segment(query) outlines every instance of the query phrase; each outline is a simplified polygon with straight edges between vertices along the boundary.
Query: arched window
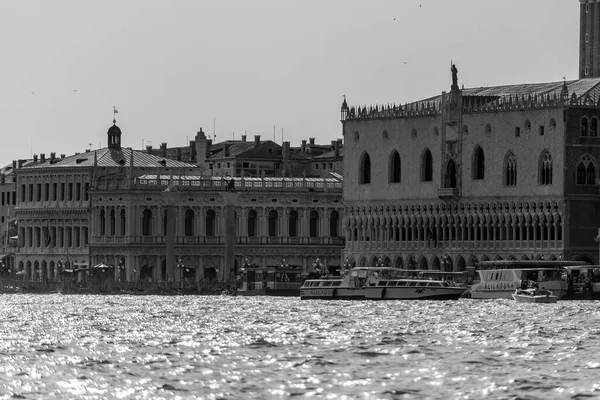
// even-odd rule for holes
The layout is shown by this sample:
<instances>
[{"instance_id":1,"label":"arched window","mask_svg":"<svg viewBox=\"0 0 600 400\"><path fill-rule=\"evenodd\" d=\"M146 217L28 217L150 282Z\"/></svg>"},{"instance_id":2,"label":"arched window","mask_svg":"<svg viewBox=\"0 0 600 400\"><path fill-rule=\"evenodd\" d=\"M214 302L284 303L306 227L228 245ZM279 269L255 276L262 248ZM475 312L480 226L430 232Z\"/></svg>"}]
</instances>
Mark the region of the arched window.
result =
<instances>
[{"instance_id":1,"label":"arched window","mask_svg":"<svg viewBox=\"0 0 600 400\"><path fill-rule=\"evenodd\" d=\"M591 137L597 137L598 135L598 119L595 117L593 117L590 122L590 126L589 135Z\"/></svg>"},{"instance_id":2,"label":"arched window","mask_svg":"<svg viewBox=\"0 0 600 400\"><path fill-rule=\"evenodd\" d=\"M215 236L215 226L216 214L214 210L211 209L206 212L205 221L205 234L207 237L210 236Z\"/></svg>"},{"instance_id":3,"label":"arched window","mask_svg":"<svg viewBox=\"0 0 600 400\"><path fill-rule=\"evenodd\" d=\"M142 217L142 235L145 236L151 236L152 234L152 211L149 209L144 209Z\"/></svg>"},{"instance_id":4,"label":"arched window","mask_svg":"<svg viewBox=\"0 0 600 400\"><path fill-rule=\"evenodd\" d=\"M444 187L447 188L456 188L457 186L457 172L456 165L453 159L450 159L446 166L446 169L444 179Z\"/></svg>"},{"instance_id":5,"label":"arched window","mask_svg":"<svg viewBox=\"0 0 600 400\"><path fill-rule=\"evenodd\" d=\"M318 237L318 235L319 213L315 210L314 210L310 212L309 219L309 236L312 237Z\"/></svg>"},{"instance_id":6,"label":"arched window","mask_svg":"<svg viewBox=\"0 0 600 400\"><path fill-rule=\"evenodd\" d=\"M338 237L339 235L338 231L339 219L339 213L336 211L332 211L330 215L330 219L329 224L330 237Z\"/></svg>"},{"instance_id":7,"label":"arched window","mask_svg":"<svg viewBox=\"0 0 600 400\"><path fill-rule=\"evenodd\" d=\"M288 235L291 237L297 237L298 235L298 230L297 232L298 224L298 212L294 210L291 210L289 214L289 218Z\"/></svg>"},{"instance_id":8,"label":"arched window","mask_svg":"<svg viewBox=\"0 0 600 400\"><path fill-rule=\"evenodd\" d=\"M105 215L106 217L105 210L103 209L101 209L99 215L99 226L100 230L99 234L102 236L106 235L106 222Z\"/></svg>"},{"instance_id":9,"label":"arched window","mask_svg":"<svg viewBox=\"0 0 600 400\"><path fill-rule=\"evenodd\" d=\"M516 158L511 151L507 156L505 160L504 171L504 182L505 186L516 186L517 182L517 165Z\"/></svg>"},{"instance_id":10,"label":"arched window","mask_svg":"<svg viewBox=\"0 0 600 400\"><path fill-rule=\"evenodd\" d=\"M579 163L577 167L577 185L595 185L595 165L590 156L584 156Z\"/></svg>"},{"instance_id":11,"label":"arched window","mask_svg":"<svg viewBox=\"0 0 600 400\"><path fill-rule=\"evenodd\" d=\"M485 171L485 160L484 153L481 147L477 146L474 151L473 158L472 171L474 180L480 180L484 179Z\"/></svg>"},{"instance_id":12,"label":"arched window","mask_svg":"<svg viewBox=\"0 0 600 400\"><path fill-rule=\"evenodd\" d=\"M116 234L116 219L115 210L113 209L111 209L110 214L110 218L109 216L110 222L110 235L113 236Z\"/></svg>"},{"instance_id":13,"label":"arched window","mask_svg":"<svg viewBox=\"0 0 600 400\"><path fill-rule=\"evenodd\" d=\"M185 212L184 221L184 235L187 236L194 236L194 226L195 214L193 210L188 208Z\"/></svg>"},{"instance_id":14,"label":"arched window","mask_svg":"<svg viewBox=\"0 0 600 400\"><path fill-rule=\"evenodd\" d=\"M121 236L125 236L126 234L126 213L124 209L122 209L120 213L120 234Z\"/></svg>"},{"instance_id":15,"label":"arched window","mask_svg":"<svg viewBox=\"0 0 600 400\"><path fill-rule=\"evenodd\" d=\"M272 209L269 213L268 218L268 234L270 237L274 237L278 234L277 230L278 220L278 215L277 211L273 210Z\"/></svg>"},{"instance_id":16,"label":"arched window","mask_svg":"<svg viewBox=\"0 0 600 400\"><path fill-rule=\"evenodd\" d=\"M395 149L391 154L389 166L388 178L390 183L399 183L401 180L401 162L399 154Z\"/></svg>"},{"instance_id":17,"label":"arched window","mask_svg":"<svg viewBox=\"0 0 600 400\"><path fill-rule=\"evenodd\" d=\"M585 116L581 118L580 123L580 136L585 137L589 136L588 135L588 120Z\"/></svg>"},{"instance_id":18,"label":"arched window","mask_svg":"<svg viewBox=\"0 0 600 400\"><path fill-rule=\"evenodd\" d=\"M430 151L427 148L422 155L421 168L421 182L427 182L432 181L433 177L433 173L432 156Z\"/></svg>"},{"instance_id":19,"label":"arched window","mask_svg":"<svg viewBox=\"0 0 600 400\"><path fill-rule=\"evenodd\" d=\"M552 159L550 153L546 151L542 155L540 159L539 177L539 181L541 185L552 185Z\"/></svg>"},{"instance_id":20,"label":"arched window","mask_svg":"<svg viewBox=\"0 0 600 400\"><path fill-rule=\"evenodd\" d=\"M371 183L371 163L370 159L369 154L365 152L362 156L359 165L359 184L367 184Z\"/></svg>"},{"instance_id":21,"label":"arched window","mask_svg":"<svg viewBox=\"0 0 600 400\"><path fill-rule=\"evenodd\" d=\"M250 237L254 237L257 235L256 230L257 212L254 210L250 210L248 214L247 229L247 235Z\"/></svg>"}]
</instances>

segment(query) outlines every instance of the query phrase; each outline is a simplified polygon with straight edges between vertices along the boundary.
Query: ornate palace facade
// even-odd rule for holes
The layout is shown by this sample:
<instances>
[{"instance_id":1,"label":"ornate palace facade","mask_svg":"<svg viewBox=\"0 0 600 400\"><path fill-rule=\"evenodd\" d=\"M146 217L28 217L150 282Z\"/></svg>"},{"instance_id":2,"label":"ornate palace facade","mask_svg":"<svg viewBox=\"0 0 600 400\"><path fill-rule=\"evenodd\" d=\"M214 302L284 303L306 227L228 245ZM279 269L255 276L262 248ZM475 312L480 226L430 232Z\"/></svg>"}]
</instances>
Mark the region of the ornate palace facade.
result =
<instances>
[{"instance_id":1,"label":"ornate palace facade","mask_svg":"<svg viewBox=\"0 0 600 400\"><path fill-rule=\"evenodd\" d=\"M583 79L575 81L459 89L456 70L453 66L451 92L410 104L363 107L349 107L344 99L341 110L344 139L344 193L346 245L345 254L349 262L364 265L386 264L401 267L428 269L461 270L480 261L496 259L577 259L598 263L598 249L594 240L600 221L597 180L600 163L600 136L598 131L600 79Z\"/></svg>"}]
</instances>

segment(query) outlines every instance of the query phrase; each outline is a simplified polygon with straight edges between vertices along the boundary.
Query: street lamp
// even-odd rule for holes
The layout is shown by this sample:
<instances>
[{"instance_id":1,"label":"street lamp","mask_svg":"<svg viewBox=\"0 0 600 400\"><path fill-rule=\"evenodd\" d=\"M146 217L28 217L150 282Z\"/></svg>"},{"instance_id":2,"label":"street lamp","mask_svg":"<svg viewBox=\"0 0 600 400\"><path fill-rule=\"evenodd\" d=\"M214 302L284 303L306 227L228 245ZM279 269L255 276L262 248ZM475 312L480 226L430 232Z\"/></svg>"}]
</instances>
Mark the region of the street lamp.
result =
<instances>
[{"instance_id":1,"label":"street lamp","mask_svg":"<svg viewBox=\"0 0 600 400\"><path fill-rule=\"evenodd\" d=\"M450 257L448 254L444 254L442 257L442 269L443 271L447 271L448 267L450 264Z\"/></svg>"},{"instance_id":2,"label":"street lamp","mask_svg":"<svg viewBox=\"0 0 600 400\"><path fill-rule=\"evenodd\" d=\"M288 262L286 261L285 256L283 259L282 257L281 268L288 268L289 266Z\"/></svg>"},{"instance_id":3,"label":"street lamp","mask_svg":"<svg viewBox=\"0 0 600 400\"><path fill-rule=\"evenodd\" d=\"M380 255L376 260L375 266L379 268L383 267L383 263L382 258Z\"/></svg>"},{"instance_id":4,"label":"street lamp","mask_svg":"<svg viewBox=\"0 0 600 400\"><path fill-rule=\"evenodd\" d=\"M344 274L348 273L351 267L351 263L348 257L346 257L343 264L344 268Z\"/></svg>"},{"instance_id":5,"label":"street lamp","mask_svg":"<svg viewBox=\"0 0 600 400\"><path fill-rule=\"evenodd\" d=\"M408 268L411 269L415 269L416 263L414 256L410 256L408 260Z\"/></svg>"},{"instance_id":6,"label":"street lamp","mask_svg":"<svg viewBox=\"0 0 600 400\"><path fill-rule=\"evenodd\" d=\"M251 263L248 258L248 257L245 256L243 259L242 264L242 269L245 270L251 267Z\"/></svg>"},{"instance_id":7,"label":"street lamp","mask_svg":"<svg viewBox=\"0 0 600 400\"><path fill-rule=\"evenodd\" d=\"M321 260L317 257L313 263L313 267L314 269L318 275L321 275L322 271L323 264L322 264Z\"/></svg>"}]
</instances>

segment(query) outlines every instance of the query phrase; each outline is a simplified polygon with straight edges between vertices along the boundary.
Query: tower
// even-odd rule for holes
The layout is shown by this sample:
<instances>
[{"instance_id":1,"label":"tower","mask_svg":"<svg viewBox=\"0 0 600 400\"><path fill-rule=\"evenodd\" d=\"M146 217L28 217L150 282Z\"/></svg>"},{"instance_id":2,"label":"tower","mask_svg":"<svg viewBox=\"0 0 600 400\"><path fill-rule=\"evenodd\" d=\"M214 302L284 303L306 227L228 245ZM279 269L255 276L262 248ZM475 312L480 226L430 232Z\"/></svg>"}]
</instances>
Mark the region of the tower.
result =
<instances>
[{"instance_id":1,"label":"tower","mask_svg":"<svg viewBox=\"0 0 600 400\"><path fill-rule=\"evenodd\" d=\"M116 108L117 107L113 107L113 126L110 127L107 132L108 140L108 148L113 149L121 149L121 132L120 128L116 124L116 115L118 112Z\"/></svg>"},{"instance_id":2,"label":"tower","mask_svg":"<svg viewBox=\"0 0 600 400\"><path fill-rule=\"evenodd\" d=\"M600 77L600 4L593 0L579 0L580 4L580 37L579 72L579 78L595 78Z\"/></svg>"},{"instance_id":3,"label":"tower","mask_svg":"<svg viewBox=\"0 0 600 400\"><path fill-rule=\"evenodd\" d=\"M195 138L196 162L197 165L202 168L203 171L207 169L207 165L206 160L209 146L207 140L205 133L202 131L201 127Z\"/></svg>"}]
</instances>

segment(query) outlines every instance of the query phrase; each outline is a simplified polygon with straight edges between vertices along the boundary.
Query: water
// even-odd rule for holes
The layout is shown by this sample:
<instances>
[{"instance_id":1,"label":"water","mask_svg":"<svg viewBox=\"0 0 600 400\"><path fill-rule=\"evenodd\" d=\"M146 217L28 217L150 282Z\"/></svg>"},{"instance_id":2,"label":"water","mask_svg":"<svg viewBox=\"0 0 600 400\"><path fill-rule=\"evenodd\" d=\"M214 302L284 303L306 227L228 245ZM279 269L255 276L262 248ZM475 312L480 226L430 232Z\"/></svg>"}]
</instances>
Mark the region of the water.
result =
<instances>
[{"instance_id":1,"label":"water","mask_svg":"<svg viewBox=\"0 0 600 400\"><path fill-rule=\"evenodd\" d=\"M559 302L555 304L520 304L507 300L495 300L351 302L301 301L295 298L196 296L155 297L149 296L43 295L0 294L0 399L19 398L33 399L66 398L89 399L193 399L303 398L320 399L539 399L600 398L600 302Z\"/></svg>"}]
</instances>

